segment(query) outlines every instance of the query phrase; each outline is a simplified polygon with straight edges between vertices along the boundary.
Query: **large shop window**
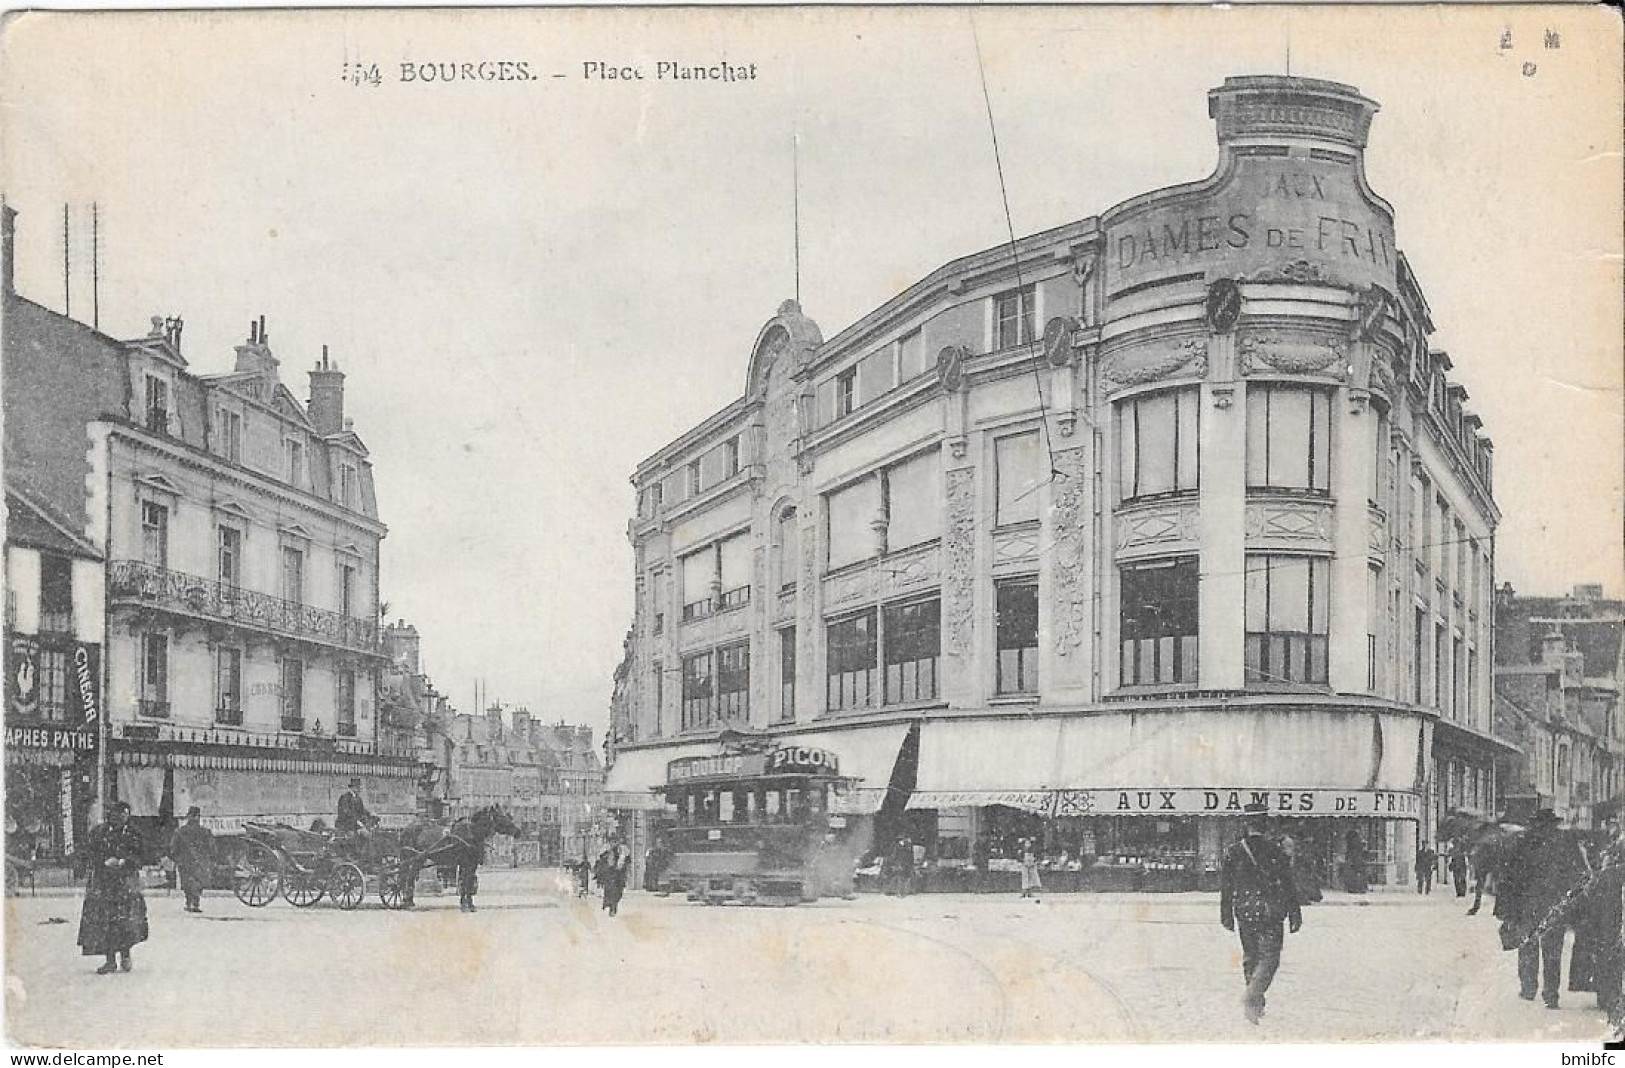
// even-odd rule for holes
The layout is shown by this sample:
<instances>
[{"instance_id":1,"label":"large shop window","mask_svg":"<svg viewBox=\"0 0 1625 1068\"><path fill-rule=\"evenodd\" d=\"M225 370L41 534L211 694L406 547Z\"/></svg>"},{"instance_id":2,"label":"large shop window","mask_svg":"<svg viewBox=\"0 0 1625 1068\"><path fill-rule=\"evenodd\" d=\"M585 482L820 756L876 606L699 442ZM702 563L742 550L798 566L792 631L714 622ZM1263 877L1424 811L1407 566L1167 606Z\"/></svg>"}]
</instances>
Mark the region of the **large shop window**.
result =
<instances>
[{"instance_id":1,"label":"large shop window","mask_svg":"<svg viewBox=\"0 0 1625 1068\"><path fill-rule=\"evenodd\" d=\"M1039 434L1035 431L1005 436L995 441L996 527L1037 520L1039 500L1038 488L1043 478L1043 466L1041 462Z\"/></svg>"},{"instance_id":2,"label":"large shop window","mask_svg":"<svg viewBox=\"0 0 1625 1068\"><path fill-rule=\"evenodd\" d=\"M718 697L717 718L723 721L747 719L749 708L749 691L750 659L748 642L741 642L720 648L717 652L717 691Z\"/></svg>"},{"instance_id":3,"label":"large shop window","mask_svg":"<svg viewBox=\"0 0 1625 1068\"><path fill-rule=\"evenodd\" d=\"M1182 389L1140 396L1120 402L1117 407L1120 495L1123 500L1197 490L1199 475L1199 395L1196 389Z\"/></svg>"},{"instance_id":4,"label":"large shop window","mask_svg":"<svg viewBox=\"0 0 1625 1068\"><path fill-rule=\"evenodd\" d=\"M714 683L712 668L712 654L708 652L682 658L682 703L681 726L684 730L699 728L708 725L710 712L713 707Z\"/></svg>"},{"instance_id":5,"label":"large shop window","mask_svg":"<svg viewBox=\"0 0 1625 1068\"><path fill-rule=\"evenodd\" d=\"M216 651L216 721L224 725L241 725L243 721L242 698L242 649L230 646L217 646Z\"/></svg>"},{"instance_id":6,"label":"large shop window","mask_svg":"<svg viewBox=\"0 0 1625 1068\"><path fill-rule=\"evenodd\" d=\"M1197 679L1198 637L1198 561L1194 558L1179 558L1125 567L1120 570L1120 636L1121 676L1122 685L1144 685L1194 683Z\"/></svg>"},{"instance_id":7,"label":"large shop window","mask_svg":"<svg viewBox=\"0 0 1625 1068\"><path fill-rule=\"evenodd\" d=\"M996 588L996 643L997 647L996 690L999 694L1016 694L1037 693L1038 686L1038 586L1035 581L1000 582Z\"/></svg>"},{"instance_id":8,"label":"large shop window","mask_svg":"<svg viewBox=\"0 0 1625 1068\"><path fill-rule=\"evenodd\" d=\"M168 679L169 675L169 643L167 634L149 631L143 633L141 639L142 664L140 710L142 716L167 717L170 711Z\"/></svg>"},{"instance_id":9,"label":"large shop window","mask_svg":"<svg viewBox=\"0 0 1625 1068\"><path fill-rule=\"evenodd\" d=\"M742 642L686 657L682 661L682 705L680 727L685 730L705 728L721 721L742 720L748 717L750 659L748 642Z\"/></svg>"},{"instance_id":10,"label":"large shop window","mask_svg":"<svg viewBox=\"0 0 1625 1068\"><path fill-rule=\"evenodd\" d=\"M1004 349L1032 341L1034 337L1035 299L1035 287L1027 286L1019 290L1011 290L994 297L995 349Z\"/></svg>"},{"instance_id":11,"label":"large shop window","mask_svg":"<svg viewBox=\"0 0 1625 1068\"><path fill-rule=\"evenodd\" d=\"M1328 666L1327 643L1330 593L1329 560L1315 557L1272 555L1250 555L1246 557L1245 654L1247 682L1326 683Z\"/></svg>"},{"instance_id":12,"label":"large shop window","mask_svg":"<svg viewBox=\"0 0 1625 1068\"><path fill-rule=\"evenodd\" d=\"M886 704L915 702L935 699L938 691L938 660L940 653L940 600L933 600L886 607L883 615L882 642L885 658L884 700Z\"/></svg>"},{"instance_id":13,"label":"large shop window","mask_svg":"<svg viewBox=\"0 0 1625 1068\"><path fill-rule=\"evenodd\" d=\"M858 615L827 625L827 670L826 703L829 712L873 707L875 700L875 681L877 650L876 613L873 608Z\"/></svg>"},{"instance_id":14,"label":"large shop window","mask_svg":"<svg viewBox=\"0 0 1625 1068\"><path fill-rule=\"evenodd\" d=\"M1330 394L1324 390L1291 386L1256 384L1247 388L1247 484L1250 489L1288 489L1327 493L1330 485Z\"/></svg>"},{"instance_id":15,"label":"large shop window","mask_svg":"<svg viewBox=\"0 0 1625 1068\"><path fill-rule=\"evenodd\" d=\"M897 552L938 538L942 531L943 500L940 452L934 448L888 468L883 473L884 491L887 522L886 552Z\"/></svg>"},{"instance_id":16,"label":"large shop window","mask_svg":"<svg viewBox=\"0 0 1625 1068\"><path fill-rule=\"evenodd\" d=\"M870 476L827 495L828 535L828 567L832 570L876 555L877 541L872 525L879 515L881 496L880 480Z\"/></svg>"}]
</instances>

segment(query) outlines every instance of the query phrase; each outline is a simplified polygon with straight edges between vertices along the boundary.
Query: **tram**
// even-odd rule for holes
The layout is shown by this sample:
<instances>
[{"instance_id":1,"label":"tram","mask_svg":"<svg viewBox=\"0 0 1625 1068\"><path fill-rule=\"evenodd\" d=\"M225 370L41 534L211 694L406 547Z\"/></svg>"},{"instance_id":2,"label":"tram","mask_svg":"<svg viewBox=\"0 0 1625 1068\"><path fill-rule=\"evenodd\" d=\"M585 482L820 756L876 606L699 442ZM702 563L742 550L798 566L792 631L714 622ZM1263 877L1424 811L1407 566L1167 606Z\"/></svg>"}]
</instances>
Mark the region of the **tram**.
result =
<instances>
[{"instance_id":1,"label":"tram","mask_svg":"<svg viewBox=\"0 0 1625 1068\"><path fill-rule=\"evenodd\" d=\"M685 894L689 901L787 906L828 896L851 896L855 860L844 818L831 814L831 805L853 780L841 777L836 755L822 749L793 745L764 750L674 760L668 764L664 794L672 824L666 829L663 843L670 862L660 880L663 886Z\"/></svg>"}]
</instances>

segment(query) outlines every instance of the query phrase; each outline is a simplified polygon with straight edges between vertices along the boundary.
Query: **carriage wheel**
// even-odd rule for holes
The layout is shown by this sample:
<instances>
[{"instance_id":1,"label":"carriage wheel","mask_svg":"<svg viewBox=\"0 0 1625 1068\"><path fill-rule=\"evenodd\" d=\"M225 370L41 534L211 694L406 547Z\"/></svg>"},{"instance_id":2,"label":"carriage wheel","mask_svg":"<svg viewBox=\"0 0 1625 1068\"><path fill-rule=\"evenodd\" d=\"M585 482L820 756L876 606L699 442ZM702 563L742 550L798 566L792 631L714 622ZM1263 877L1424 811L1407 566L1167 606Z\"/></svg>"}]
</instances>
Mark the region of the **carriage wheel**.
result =
<instances>
[{"instance_id":1,"label":"carriage wheel","mask_svg":"<svg viewBox=\"0 0 1625 1068\"><path fill-rule=\"evenodd\" d=\"M365 895L365 875L357 865L351 862L341 862L335 866L328 880L327 891L330 898L343 910L353 910L360 904Z\"/></svg>"},{"instance_id":2,"label":"carriage wheel","mask_svg":"<svg viewBox=\"0 0 1625 1068\"><path fill-rule=\"evenodd\" d=\"M280 890L283 868L282 859L269 847L252 839L246 839L237 860L232 881L234 893L241 902L251 907L262 907L275 898Z\"/></svg>"},{"instance_id":3,"label":"carriage wheel","mask_svg":"<svg viewBox=\"0 0 1625 1068\"><path fill-rule=\"evenodd\" d=\"M287 901L297 907L308 908L319 902L326 892L326 888L315 872L297 866L293 871L288 872L284 875L282 883L282 893Z\"/></svg>"},{"instance_id":4,"label":"carriage wheel","mask_svg":"<svg viewBox=\"0 0 1625 1068\"><path fill-rule=\"evenodd\" d=\"M386 858L380 869L378 881L379 898L388 909L399 909L403 907L404 897L401 879L402 873L399 858Z\"/></svg>"}]
</instances>

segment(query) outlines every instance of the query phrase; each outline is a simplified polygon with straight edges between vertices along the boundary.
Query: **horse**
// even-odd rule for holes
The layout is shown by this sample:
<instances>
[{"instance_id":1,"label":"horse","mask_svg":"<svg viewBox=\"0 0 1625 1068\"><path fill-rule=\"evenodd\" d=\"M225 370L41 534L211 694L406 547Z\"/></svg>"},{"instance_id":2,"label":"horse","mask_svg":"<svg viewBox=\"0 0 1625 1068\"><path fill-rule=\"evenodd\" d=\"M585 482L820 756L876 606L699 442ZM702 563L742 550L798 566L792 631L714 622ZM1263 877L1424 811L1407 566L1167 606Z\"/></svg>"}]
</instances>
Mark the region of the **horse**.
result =
<instances>
[{"instance_id":1,"label":"horse","mask_svg":"<svg viewBox=\"0 0 1625 1068\"><path fill-rule=\"evenodd\" d=\"M400 873L403 908L412 906L417 873L427 864L457 868L461 911L475 912L474 897L477 891L477 870L484 856L485 843L494 834L520 835L520 829L500 806L486 806L468 816L446 823L435 821L417 821L400 832L397 840L401 862Z\"/></svg>"}]
</instances>

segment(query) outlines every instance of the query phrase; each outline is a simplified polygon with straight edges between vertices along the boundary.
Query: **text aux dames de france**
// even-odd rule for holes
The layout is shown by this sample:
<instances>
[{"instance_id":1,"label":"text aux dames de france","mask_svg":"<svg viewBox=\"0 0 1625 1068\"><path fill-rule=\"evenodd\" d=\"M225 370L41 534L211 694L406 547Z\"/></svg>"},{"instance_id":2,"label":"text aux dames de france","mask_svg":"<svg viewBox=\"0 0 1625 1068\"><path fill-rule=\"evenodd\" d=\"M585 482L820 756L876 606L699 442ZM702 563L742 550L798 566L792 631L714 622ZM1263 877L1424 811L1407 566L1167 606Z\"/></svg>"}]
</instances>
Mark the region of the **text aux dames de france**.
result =
<instances>
[{"instance_id":1,"label":"text aux dames de france","mask_svg":"<svg viewBox=\"0 0 1625 1068\"><path fill-rule=\"evenodd\" d=\"M1191 788L1098 791L1086 807L1095 812L1206 814L1241 813L1247 804L1264 804L1271 812L1309 815L1353 815L1390 816L1415 815L1419 810L1419 800L1415 794L1394 791L1274 790Z\"/></svg>"},{"instance_id":2,"label":"text aux dames de france","mask_svg":"<svg viewBox=\"0 0 1625 1068\"><path fill-rule=\"evenodd\" d=\"M1260 193L1260 206L1278 207L1280 201L1293 202L1293 208L1308 208L1301 218L1276 218L1280 211L1234 211L1217 204L1211 213L1178 215L1171 219L1135 227L1114 237L1114 262L1119 270L1174 266L1182 258L1224 251L1265 250L1315 252L1363 261L1373 266L1391 267L1393 253L1387 233L1365 222L1347 218L1332 205L1327 193L1330 177L1312 172L1278 172L1260 176L1247 186ZM1314 202L1326 202L1328 207L1315 211Z\"/></svg>"}]
</instances>

